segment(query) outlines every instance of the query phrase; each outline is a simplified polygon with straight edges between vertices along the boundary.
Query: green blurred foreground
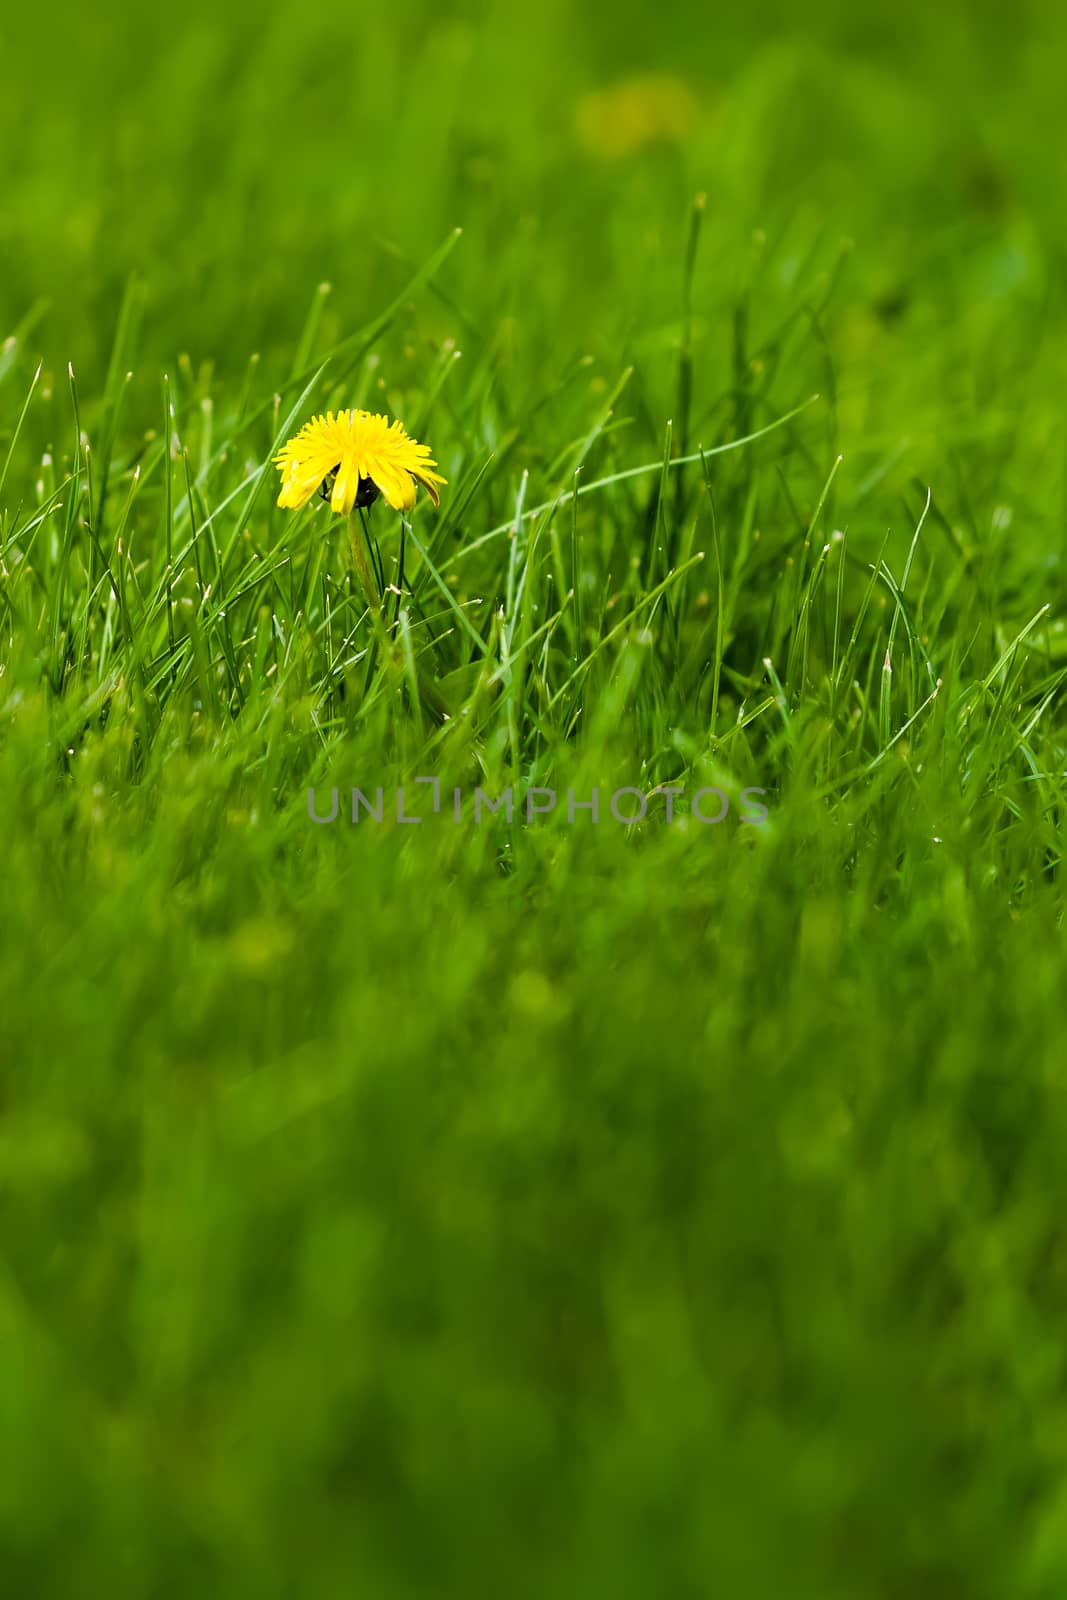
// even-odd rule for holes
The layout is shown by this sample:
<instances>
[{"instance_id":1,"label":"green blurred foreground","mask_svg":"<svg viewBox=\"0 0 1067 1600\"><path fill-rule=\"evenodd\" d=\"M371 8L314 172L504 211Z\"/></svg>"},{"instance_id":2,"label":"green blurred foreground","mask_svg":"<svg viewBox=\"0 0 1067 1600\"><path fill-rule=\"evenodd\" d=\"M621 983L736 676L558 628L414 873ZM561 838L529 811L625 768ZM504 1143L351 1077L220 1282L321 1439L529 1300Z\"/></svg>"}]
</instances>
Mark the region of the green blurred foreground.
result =
<instances>
[{"instance_id":1,"label":"green blurred foreground","mask_svg":"<svg viewBox=\"0 0 1067 1600\"><path fill-rule=\"evenodd\" d=\"M583 8L537 7L120 11L29 7L1 23L0 392L0 1430L0 1590L35 1600L340 1600L349 1596L1059 1600L1067 1593L1067 1109L1064 1102L1065 242L1058 141L1067 35L1058 7L913 6ZM421 499L408 530L380 503L369 516L389 593L377 640L350 572L343 523L321 506L278 512L271 452L314 411L356 403L387 411L431 444L449 482L439 514ZM731 811L712 827L657 798L632 830L610 818L613 790L722 789ZM473 818L475 786L558 791L551 815ZM401 785L424 822L346 821L348 792ZM765 823L740 821L743 788L764 788ZM603 808L566 817L566 790Z\"/></svg>"}]
</instances>

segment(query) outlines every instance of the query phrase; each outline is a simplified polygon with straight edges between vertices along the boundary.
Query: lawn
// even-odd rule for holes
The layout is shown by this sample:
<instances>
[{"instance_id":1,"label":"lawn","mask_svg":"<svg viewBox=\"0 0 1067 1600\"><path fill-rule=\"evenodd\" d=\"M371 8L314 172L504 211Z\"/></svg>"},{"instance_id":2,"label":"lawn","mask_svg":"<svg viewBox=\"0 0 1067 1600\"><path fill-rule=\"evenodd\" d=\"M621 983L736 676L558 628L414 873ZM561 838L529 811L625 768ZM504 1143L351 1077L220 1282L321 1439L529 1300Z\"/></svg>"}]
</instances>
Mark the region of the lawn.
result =
<instances>
[{"instance_id":1,"label":"lawn","mask_svg":"<svg viewBox=\"0 0 1067 1600\"><path fill-rule=\"evenodd\" d=\"M289 4L74 7L61 1L0 20L0 910L0 1591L23 1600L423 1600L1063 1600L1067 1593L1067 1077L1063 862L1067 808L1067 237L1061 136L1067 24L1054 0L652 6L400 1L386 10ZM441 505L279 508L275 455L314 417L354 406L396 417L439 463Z\"/></svg>"}]
</instances>

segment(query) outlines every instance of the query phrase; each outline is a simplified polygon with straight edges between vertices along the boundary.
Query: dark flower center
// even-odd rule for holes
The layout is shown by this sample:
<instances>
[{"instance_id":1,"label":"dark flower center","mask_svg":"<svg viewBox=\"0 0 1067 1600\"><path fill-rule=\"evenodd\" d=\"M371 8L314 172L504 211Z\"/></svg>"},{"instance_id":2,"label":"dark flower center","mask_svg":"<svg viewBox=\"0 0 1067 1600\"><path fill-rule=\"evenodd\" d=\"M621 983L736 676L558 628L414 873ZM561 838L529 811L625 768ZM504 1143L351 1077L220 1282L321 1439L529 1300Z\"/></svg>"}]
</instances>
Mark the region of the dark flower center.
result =
<instances>
[{"instance_id":1,"label":"dark flower center","mask_svg":"<svg viewBox=\"0 0 1067 1600\"><path fill-rule=\"evenodd\" d=\"M378 498L380 491L371 478L360 478L354 506L363 508L368 507ZM324 500L329 501L331 497L337 474L338 468L334 468L320 484L319 493Z\"/></svg>"}]
</instances>

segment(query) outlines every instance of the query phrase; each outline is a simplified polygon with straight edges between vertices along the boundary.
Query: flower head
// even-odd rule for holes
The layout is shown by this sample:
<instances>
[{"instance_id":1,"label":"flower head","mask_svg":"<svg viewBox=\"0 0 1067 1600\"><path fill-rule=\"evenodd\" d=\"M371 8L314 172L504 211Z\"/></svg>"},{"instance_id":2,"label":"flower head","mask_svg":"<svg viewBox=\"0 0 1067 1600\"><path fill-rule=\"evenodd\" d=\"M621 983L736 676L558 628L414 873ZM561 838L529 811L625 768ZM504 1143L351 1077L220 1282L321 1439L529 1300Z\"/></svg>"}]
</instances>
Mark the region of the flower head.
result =
<instances>
[{"instance_id":1,"label":"flower head","mask_svg":"<svg viewBox=\"0 0 1067 1600\"><path fill-rule=\"evenodd\" d=\"M355 505L370 505L379 493L392 508L405 511L415 504L417 483L424 485L435 506L439 504L438 486L447 481L436 473L429 447L411 439L399 421L354 408L315 417L291 439L274 459L283 479L277 505L297 510L319 490L336 513L348 514Z\"/></svg>"},{"instance_id":2,"label":"flower head","mask_svg":"<svg viewBox=\"0 0 1067 1600\"><path fill-rule=\"evenodd\" d=\"M577 108L577 129L580 140L591 154L609 160L624 159L651 144L682 142L694 132L700 122L700 104L685 82L673 75L651 73L626 78L598 91L586 95Z\"/></svg>"}]
</instances>

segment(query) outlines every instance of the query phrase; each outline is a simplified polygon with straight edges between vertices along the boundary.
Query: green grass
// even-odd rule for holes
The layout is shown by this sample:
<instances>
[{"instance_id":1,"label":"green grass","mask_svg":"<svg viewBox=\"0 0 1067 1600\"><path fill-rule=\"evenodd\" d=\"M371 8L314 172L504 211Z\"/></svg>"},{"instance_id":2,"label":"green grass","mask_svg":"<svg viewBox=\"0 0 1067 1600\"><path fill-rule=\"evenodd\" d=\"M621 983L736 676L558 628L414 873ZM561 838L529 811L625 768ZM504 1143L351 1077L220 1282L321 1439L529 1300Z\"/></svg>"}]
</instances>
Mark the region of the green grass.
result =
<instances>
[{"instance_id":1,"label":"green grass","mask_svg":"<svg viewBox=\"0 0 1067 1600\"><path fill-rule=\"evenodd\" d=\"M339 1600L343 1596L1061 1600L1067 1593L1067 1288L1064 932L1067 300L1059 144L1067 34L1057 6L918 5L574 8L219 8L185 2L159 14L57 6L4 21L0 143L0 584L0 1570L5 1594L126 1600ZM404 529L381 502L368 519L389 591L378 636L353 578L342 519L277 510L272 450L314 411L357 402L386 409L432 446L450 485ZM589 142L590 96L638 72L677 75L697 102L686 129L614 157ZM613 791L682 788L673 822L660 795L633 829L611 819ZM346 820L350 790L383 787L383 822ZM515 817L472 815L475 788L516 794ZM717 827L689 814L703 787L732 800ZM308 819L308 789L341 805L331 827ZM527 788L556 790L556 809L526 821ZM740 821L744 788L764 789L765 823ZM397 786L425 820L395 821ZM566 810L599 789L601 817Z\"/></svg>"}]
</instances>

